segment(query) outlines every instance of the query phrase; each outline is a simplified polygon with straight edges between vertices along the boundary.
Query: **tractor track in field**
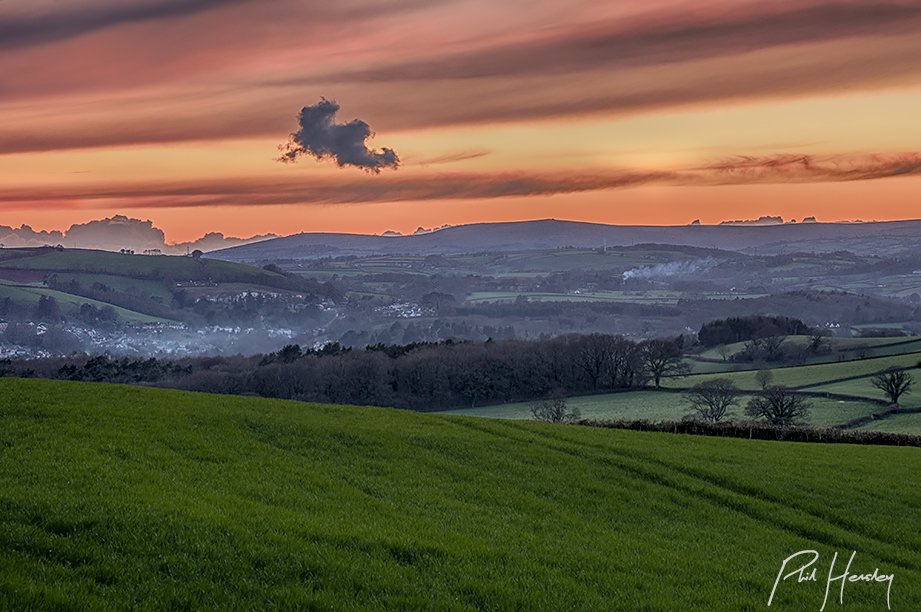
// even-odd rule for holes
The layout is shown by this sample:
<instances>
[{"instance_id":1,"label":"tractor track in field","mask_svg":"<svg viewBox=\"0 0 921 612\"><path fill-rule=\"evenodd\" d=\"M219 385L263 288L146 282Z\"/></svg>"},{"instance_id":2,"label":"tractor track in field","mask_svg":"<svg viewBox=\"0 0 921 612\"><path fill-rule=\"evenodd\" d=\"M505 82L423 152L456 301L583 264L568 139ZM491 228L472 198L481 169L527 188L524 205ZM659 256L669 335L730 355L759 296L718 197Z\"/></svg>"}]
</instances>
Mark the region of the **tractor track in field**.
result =
<instances>
[{"instance_id":1,"label":"tractor track in field","mask_svg":"<svg viewBox=\"0 0 921 612\"><path fill-rule=\"evenodd\" d=\"M753 520L802 538L831 547L849 546L853 548L866 550L889 563L910 571L921 571L921 567L890 550L891 544L869 533L851 522L842 521L841 517L819 512L811 508L774 497L762 491L728 483L712 475L638 453L627 452L603 445L576 443L546 433L523 428L521 423L497 420L493 423L512 429L519 433L528 433L528 437L507 432L499 432L489 427L481 427L469 422L457 422L461 426L516 442L534 443L536 438L541 438L548 449L571 456L617 467L639 480L684 493L711 504L738 512ZM794 510L809 519L828 524L824 529L790 520L781 520L779 510ZM671 474L658 472L642 465L644 461L684 476L702 485L698 487L680 481ZM855 538L868 542L870 546L853 546ZM586 448L591 448L604 454L584 452ZM767 508L759 508L758 504L764 504Z\"/></svg>"}]
</instances>

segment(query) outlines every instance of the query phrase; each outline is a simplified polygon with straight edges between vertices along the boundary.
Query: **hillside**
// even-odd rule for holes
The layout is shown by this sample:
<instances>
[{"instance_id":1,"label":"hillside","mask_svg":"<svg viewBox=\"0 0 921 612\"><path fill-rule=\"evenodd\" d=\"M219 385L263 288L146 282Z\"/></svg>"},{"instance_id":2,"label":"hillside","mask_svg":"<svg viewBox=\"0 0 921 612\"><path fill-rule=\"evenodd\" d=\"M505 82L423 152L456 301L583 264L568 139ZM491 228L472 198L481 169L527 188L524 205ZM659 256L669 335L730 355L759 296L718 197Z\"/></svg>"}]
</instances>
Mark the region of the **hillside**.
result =
<instances>
[{"instance_id":1,"label":"hillside","mask_svg":"<svg viewBox=\"0 0 921 612\"><path fill-rule=\"evenodd\" d=\"M80 307L93 306L92 314L107 306L113 308L115 319L127 323L160 323L174 321L189 321L191 315L181 309L188 309L197 297L213 298L225 295L238 295L242 292L292 290L304 284L280 273L238 263L176 256L150 256L81 249L44 248L0 249L0 299L3 303L3 316L19 315L37 319L44 316L32 313L42 297L55 299L57 314L69 318L80 317L87 312Z\"/></svg>"},{"instance_id":2,"label":"hillside","mask_svg":"<svg viewBox=\"0 0 921 612\"><path fill-rule=\"evenodd\" d=\"M829 223L792 224L769 226L620 226L555 220L500 223L483 223L458 226L420 235L388 237L356 234L304 233L212 252L207 257L232 261L264 261L284 259L308 259L334 256L403 254L408 255L454 254L489 251L499 252L554 249L564 247L600 247L604 244L624 246L651 243L741 251L787 252L808 250L834 251L847 249L851 242L859 252L875 252L873 243L878 240L886 253L917 247L921 221L906 221L851 224ZM797 245L787 249L786 244Z\"/></svg>"},{"instance_id":3,"label":"hillside","mask_svg":"<svg viewBox=\"0 0 921 612\"><path fill-rule=\"evenodd\" d=\"M824 572L833 552L858 551L854 570L894 572L893 610L921 599L921 539L916 528L917 490L908 486L921 466L918 449L782 443L651 434L419 414L383 409L336 407L92 384L2 379L0 387L0 608L241 608L612 609L761 609L765 604L782 558L809 547L821 551ZM825 585L787 583L778 590L777 609L820 607ZM885 585L849 584L845 601L856 609L883 609Z\"/></svg>"}]
</instances>

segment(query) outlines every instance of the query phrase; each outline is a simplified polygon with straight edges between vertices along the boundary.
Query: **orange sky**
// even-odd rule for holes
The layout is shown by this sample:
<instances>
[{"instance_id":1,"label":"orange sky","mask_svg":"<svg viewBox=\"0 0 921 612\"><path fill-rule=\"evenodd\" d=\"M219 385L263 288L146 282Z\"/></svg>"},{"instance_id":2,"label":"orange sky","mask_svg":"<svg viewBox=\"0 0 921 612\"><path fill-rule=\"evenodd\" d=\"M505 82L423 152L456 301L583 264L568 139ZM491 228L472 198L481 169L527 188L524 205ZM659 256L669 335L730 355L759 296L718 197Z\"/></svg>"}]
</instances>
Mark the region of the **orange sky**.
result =
<instances>
[{"instance_id":1,"label":"orange sky","mask_svg":"<svg viewBox=\"0 0 921 612\"><path fill-rule=\"evenodd\" d=\"M824 220L921 218L919 203L921 76L920 2L657 0L643 2L434 0L416 3L393 0L140 1L128 4L111 0L10 0L0 4L0 72L12 86L0 88L0 224L54 229L116 213L151 219L174 241L193 239L210 230L235 235L308 231L382 232L461 223L550 217L624 224L680 224L773 215ZM376 133L372 139L330 137L322 145L374 158L387 146L400 157L400 167L375 174L302 153L295 164L277 163L278 149L298 127L297 112L323 96L342 105L332 127L359 117Z\"/></svg>"}]
</instances>

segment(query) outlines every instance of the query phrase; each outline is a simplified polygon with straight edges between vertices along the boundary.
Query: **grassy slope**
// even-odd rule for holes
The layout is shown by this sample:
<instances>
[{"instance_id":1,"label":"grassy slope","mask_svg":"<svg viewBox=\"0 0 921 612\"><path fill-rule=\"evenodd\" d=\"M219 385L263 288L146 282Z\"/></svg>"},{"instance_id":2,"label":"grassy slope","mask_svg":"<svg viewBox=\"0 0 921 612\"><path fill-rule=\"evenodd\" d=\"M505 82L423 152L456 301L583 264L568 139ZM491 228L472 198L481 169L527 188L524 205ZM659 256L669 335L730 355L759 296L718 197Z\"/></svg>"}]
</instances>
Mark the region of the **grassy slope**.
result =
<instances>
[{"instance_id":1,"label":"grassy slope","mask_svg":"<svg viewBox=\"0 0 921 612\"><path fill-rule=\"evenodd\" d=\"M211 259L196 260L188 257L131 255L91 250L67 250L59 251L38 249L32 255L0 260L0 268L62 272L94 273L141 278L150 278L155 274L179 280L196 281L210 280L214 282L245 282L259 284L269 284L281 276L257 267Z\"/></svg>"},{"instance_id":2,"label":"grassy slope","mask_svg":"<svg viewBox=\"0 0 921 612\"><path fill-rule=\"evenodd\" d=\"M0 299L9 298L17 303L32 306L36 305L43 296L53 297L57 301L63 315L73 315L79 312L80 305L89 304L98 308L109 306L113 308L120 319L124 321L143 324L169 322L165 319L137 312L89 298L82 297L59 291L48 289L25 286L13 286L0 281Z\"/></svg>"},{"instance_id":3,"label":"grassy slope","mask_svg":"<svg viewBox=\"0 0 921 612\"><path fill-rule=\"evenodd\" d=\"M921 466L919 449L764 442L614 431L285 402L78 383L2 380L0 389L0 608L69 607L323 608L752 609L764 606L781 559L796 551L816 547L827 564L833 551L858 550L857 570L894 570L893 607L906 609L921 599L921 536L915 526L921 494L911 483ZM789 585L779 591L778 609L819 607L822 585ZM849 585L845 601L855 609L884 606L883 586Z\"/></svg>"},{"instance_id":4,"label":"grassy slope","mask_svg":"<svg viewBox=\"0 0 921 612\"><path fill-rule=\"evenodd\" d=\"M282 280L282 275L256 267L217 260L170 256L127 255L103 251L71 249L60 251L49 249L9 249L0 254L0 269L16 271L33 271L43 274L54 274L61 283L74 281L88 289L98 282L116 290L142 298L154 298L168 305L172 297L172 281L187 282L236 283L248 289L270 287ZM107 304L74 294L46 289L29 287L7 281L0 283L0 298L9 297L22 304L34 305L41 295L52 295L61 304L67 315L75 312L84 302L99 307ZM114 306L122 320L138 323L162 322L164 319Z\"/></svg>"}]
</instances>

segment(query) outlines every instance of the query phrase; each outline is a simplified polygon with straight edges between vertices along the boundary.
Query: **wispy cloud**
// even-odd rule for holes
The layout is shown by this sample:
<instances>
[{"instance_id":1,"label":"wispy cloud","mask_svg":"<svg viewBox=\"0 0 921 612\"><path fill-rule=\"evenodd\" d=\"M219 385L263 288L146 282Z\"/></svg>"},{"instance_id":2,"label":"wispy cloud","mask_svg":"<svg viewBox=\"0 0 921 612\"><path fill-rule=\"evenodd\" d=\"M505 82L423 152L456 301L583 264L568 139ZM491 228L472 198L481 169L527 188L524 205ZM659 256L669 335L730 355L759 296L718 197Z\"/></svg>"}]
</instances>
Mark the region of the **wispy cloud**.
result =
<instances>
[{"instance_id":1,"label":"wispy cloud","mask_svg":"<svg viewBox=\"0 0 921 612\"><path fill-rule=\"evenodd\" d=\"M58 12L33 12L25 0L13 0L20 10L0 13L0 49L19 49L0 56L0 109L8 120L0 130L0 153L270 135L283 128L290 105L317 91L330 91L382 131L476 123L532 121L548 118L644 112L657 109L921 83L921 36L921 0L856 1L834 0L703 2L669 3L666 8L629 7L620 16L588 21L583 14L548 28L526 28L510 21L505 35L480 36L469 24L448 28L455 10L460 17L472 3L462 0L423 1L355 0L336 2L277 0L170 0L69 2ZM49 98L83 95L95 91L93 104L72 104L66 120L35 119L36 111ZM422 49L411 45L425 27L464 42ZM170 45L161 44L182 18L187 36ZM115 36L113 31L126 24L144 25L140 31ZM149 102L121 98L142 87ZM79 37L62 48L33 47ZM478 8L485 23L494 9Z\"/></svg>"},{"instance_id":2,"label":"wispy cloud","mask_svg":"<svg viewBox=\"0 0 921 612\"><path fill-rule=\"evenodd\" d=\"M921 174L921 153L913 152L890 155L879 154L867 155L842 155L824 156L797 154L782 154L770 156L739 156L723 160L700 167L696 172L716 182L739 183L818 182L869 180Z\"/></svg>"},{"instance_id":3,"label":"wispy cloud","mask_svg":"<svg viewBox=\"0 0 921 612\"><path fill-rule=\"evenodd\" d=\"M481 158L490 155L492 151L485 149L476 150L461 151L434 156L408 160L417 165L422 166L440 165Z\"/></svg>"},{"instance_id":4,"label":"wispy cloud","mask_svg":"<svg viewBox=\"0 0 921 612\"><path fill-rule=\"evenodd\" d=\"M0 15L0 50L14 49L64 40L115 26L140 22L182 17L255 0L152 0L140 1L127 1L100 3L80 2L60 2L45 11L32 6L27 13Z\"/></svg>"},{"instance_id":5,"label":"wispy cloud","mask_svg":"<svg viewBox=\"0 0 921 612\"><path fill-rule=\"evenodd\" d=\"M434 53L424 58L376 66L367 70L317 75L316 80L322 82L349 81L420 81L557 74L591 70L601 67L612 69L661 65L749 52L788 45L831 41L863 36L885 36L914 34L921 23L921 1L868 2L804 0L800 2L740 3L736 6L697 4L680 11L675 8L597 23L582 24L560 31L559 27L539 39L475 48L459 53Z\"/></svg>"},{"instance_id":6,"label":"wispy cloud","mask_svg":"<svg viewBox=\"0 0 921 612\"><path fill-rule=\"evenodd\" d=\"M51 188L39 186L31 188L0 189L0 203L16 206L28 203L67 207L80 206L93 207L103 203L116 203L123 208L194 207L237 205L349 204L383 202L496 199L620 189L649 185L698 186L857 181L921 175L921 153L913 152L894 155L861 155L817 156L812 155L740 156L691 168L648 171L640 169L597 169L581 172L546 172L530 171L491 173L481 172L429 173L403 176L394 175L376 178L288 179L282 180L259 177L174 183L141 183L131 186L91 186Z\"/></svg>"}]
</instances>

